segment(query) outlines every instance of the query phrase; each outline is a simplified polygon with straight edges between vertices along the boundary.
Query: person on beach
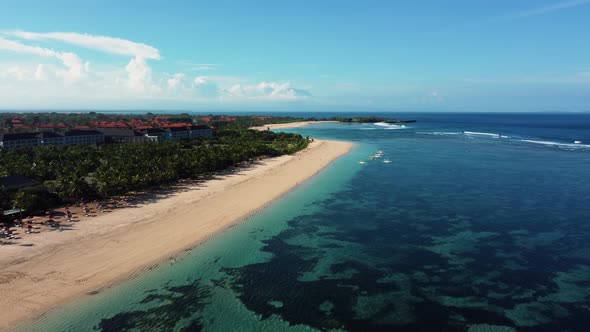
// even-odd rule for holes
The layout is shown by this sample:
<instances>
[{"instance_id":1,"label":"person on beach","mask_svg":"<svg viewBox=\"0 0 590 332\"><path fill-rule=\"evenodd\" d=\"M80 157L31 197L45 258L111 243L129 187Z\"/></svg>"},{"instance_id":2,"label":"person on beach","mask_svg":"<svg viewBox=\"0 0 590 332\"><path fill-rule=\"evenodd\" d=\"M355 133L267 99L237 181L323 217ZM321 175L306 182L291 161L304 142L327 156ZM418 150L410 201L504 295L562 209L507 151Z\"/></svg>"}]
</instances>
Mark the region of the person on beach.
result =
<instances>
[{"instance_id":1,"label":"person on beach","mask_svg":"<svg viewBox=\"0 0 590 332\"><path fill-rule=\"evenodd\" d=\"M13 235L12 232L8 226L5 226L3 231L5 236L5 238L12 239L13 239Z\"/></svg>"}]
</instances>

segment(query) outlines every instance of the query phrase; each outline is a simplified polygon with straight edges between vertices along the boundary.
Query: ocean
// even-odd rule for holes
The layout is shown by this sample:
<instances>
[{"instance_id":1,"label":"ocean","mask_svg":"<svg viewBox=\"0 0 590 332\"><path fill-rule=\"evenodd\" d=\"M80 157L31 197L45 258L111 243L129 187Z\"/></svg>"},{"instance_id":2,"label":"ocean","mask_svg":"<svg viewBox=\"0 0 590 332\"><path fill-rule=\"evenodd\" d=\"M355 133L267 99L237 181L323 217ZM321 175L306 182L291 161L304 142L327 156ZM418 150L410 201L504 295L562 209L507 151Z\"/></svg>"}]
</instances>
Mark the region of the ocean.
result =
<instances>
[{"instance_id":1,"label":"ocean","mask_svg":"<svg viewBox=\"0 0 590 332\"><path fill-rule=\"evenodd\" d=\"M590 114L463 114L407 113L395 116L419 120L405 125L375 124L321 124L287 130L311 137L353 141L357 145L352 151L266 209L193 250L128 281L50 312L24 330L31 331L452 331L588 331L590 319ZM382 151L382 157L369 160L377 151ZM320 113L299 116L333 116Z\"/></svg>"}]
</instances>

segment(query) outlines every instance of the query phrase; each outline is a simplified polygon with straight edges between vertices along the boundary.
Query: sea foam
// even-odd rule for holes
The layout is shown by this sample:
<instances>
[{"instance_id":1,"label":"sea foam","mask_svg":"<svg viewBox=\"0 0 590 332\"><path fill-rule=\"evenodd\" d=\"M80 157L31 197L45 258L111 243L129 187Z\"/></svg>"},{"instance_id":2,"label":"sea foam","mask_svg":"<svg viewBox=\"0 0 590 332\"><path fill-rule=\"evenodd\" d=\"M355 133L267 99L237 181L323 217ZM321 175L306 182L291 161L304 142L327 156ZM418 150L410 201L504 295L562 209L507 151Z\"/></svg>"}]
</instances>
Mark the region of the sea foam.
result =
<instances>
[{"instance_id":1,"label":"sea foam","mask_svg":"<svg viewBox=\"0 0 590 332\"><path fill-rule=\"evenodd\" d=\"M500 138L502 136L500 135L495 133L477 132L467 131L462 132L466 135L477 136L484 136L496 138Z\"/></svg>"},{"instance_id":2,"label":"sea foam","mask_svg":"<svg viewBox=\"0 0 590 332\"><path fill-rule=\"evenodd\" d=\"M417 134L434 135L440 136L453 135L459 135L464 133L462 132L440 132L437 131L433 132L416 132Z\"/></svg>"},{"instance_id":3,"label":"sea foam","mask_svg":"<svg viewBox=\"0 0 590 332\"><path fill-rule=\"evenodd\" d=\"M586 149L590 148L590 144L572 143L566 143L550 141L533 140L523 139L522 142L545 145L548 146L552 146L571 149Z\"/></svg>"},{"instance_id":4,"label":"sea foam","mask_svg":"<svg viewBox=\"0 0 590 332\"><path fill-rule=\"evenodd\" d=\"M384 122L378 122L373 124L380 127L383 127L383 129L403 129L408 128L404 125L400 125L392 124Z\"/></svg>"}]
</instances>

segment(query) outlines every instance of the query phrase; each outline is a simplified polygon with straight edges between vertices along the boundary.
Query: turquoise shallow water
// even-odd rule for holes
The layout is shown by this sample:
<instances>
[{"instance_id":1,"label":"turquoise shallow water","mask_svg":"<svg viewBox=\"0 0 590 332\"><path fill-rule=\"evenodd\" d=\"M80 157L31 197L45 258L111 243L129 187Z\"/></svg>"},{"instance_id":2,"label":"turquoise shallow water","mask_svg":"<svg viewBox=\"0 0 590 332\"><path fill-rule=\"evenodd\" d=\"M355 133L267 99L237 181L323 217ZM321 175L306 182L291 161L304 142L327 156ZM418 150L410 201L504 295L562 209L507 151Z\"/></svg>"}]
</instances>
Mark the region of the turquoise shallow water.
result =
<instances>
[{"instance_id":1,"label":"turquoise shallow water","mask_svg":"<svg viewBox=\"0 0 590 332\"><path fill-rule=\"evenodd\" d=\"M590 148L584 145L590 138L588 117L562 117L544 122L521 116L507 123L488 117L424 116L420 122L401 127L378 124L356 125L326 124L291 130L310 136L350 140L359 144L351 153L262 212L181 257L110 290L83 299L51 313L25 330L30 331L229 331L347 330L354 331L464 331L476 324L486 323L511 327L521 331L586 331L590 318L590 204L586 203L590 192ZM366 159L380 149L392 163Z\"/></svg>"}]
</instances>

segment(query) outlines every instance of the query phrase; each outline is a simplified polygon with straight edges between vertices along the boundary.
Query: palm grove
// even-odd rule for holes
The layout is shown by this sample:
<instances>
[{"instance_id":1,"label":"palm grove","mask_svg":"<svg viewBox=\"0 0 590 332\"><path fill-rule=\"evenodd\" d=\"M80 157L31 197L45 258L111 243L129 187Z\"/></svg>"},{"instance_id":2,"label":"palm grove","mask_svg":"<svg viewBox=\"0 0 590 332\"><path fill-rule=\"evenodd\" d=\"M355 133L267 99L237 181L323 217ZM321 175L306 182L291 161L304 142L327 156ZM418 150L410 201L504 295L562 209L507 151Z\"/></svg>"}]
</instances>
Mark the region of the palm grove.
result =
<instances>
[{"instance_id":1,"label":"palm grove","mask_svg":"<svg viewBox=\"0 0 590 332\"><path fill-rule=\"evenodd\" d=\"M25 188L15 193L10 193L0 187L0 209L20 208L30 211L44 210L50 206L83 198L104 197L126 193L131 191L169 183L182 179L201 179L209 177L219 171L262 156L274 156L293 153L308 146L308 139L296 134L280 133L233 128L224 130L219 130L215 138L153 143L123 144L104 145L97 147L84 146L27 148L10 151L0 151L0 176L18 174L43 182L42 186Z\"/></svg>"}]
</instances>

